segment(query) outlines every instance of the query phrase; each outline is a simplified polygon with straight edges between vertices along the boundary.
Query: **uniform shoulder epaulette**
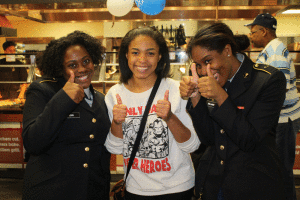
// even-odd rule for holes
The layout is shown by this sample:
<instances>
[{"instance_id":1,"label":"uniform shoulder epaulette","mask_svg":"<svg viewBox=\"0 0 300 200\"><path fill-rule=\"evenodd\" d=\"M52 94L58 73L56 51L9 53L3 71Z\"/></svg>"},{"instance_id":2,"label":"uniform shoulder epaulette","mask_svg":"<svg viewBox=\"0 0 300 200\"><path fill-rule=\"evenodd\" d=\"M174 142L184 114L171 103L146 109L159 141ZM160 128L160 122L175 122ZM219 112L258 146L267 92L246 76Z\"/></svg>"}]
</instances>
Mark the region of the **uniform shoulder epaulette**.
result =
<instances>
[{"instance_id":1,"label":"uniform shoulder epaulette","mask_svg":"<svg viewBox=\"0 0 300 200\"><path fill-rule=\"evenodd\" d=\"M105 94L97 89L95 87L94 90L104 95L105 97Z\"/></svg>"},{"instance_id":2,"label":"uniform shoulder epaulette","mask_svg":"<svg viewBox=\"0 0 300 200\"><path fill-rule=\"evenodd\" d=\"M253 65L253 68L256 70L262 71L266 73L271 74L277 71L278 71L278 69L272 66L264 64L259 64L257 63Z\"/></svg>"},{"instance_id":3,"label":"uniform shoulder epaulette","mask_svg":"<svg viewBox=\"0 0 300 200\"><path fill-rule=\"evenodd\" d=\"M57 82L58 80L54 78L48 78L50 79L45 79L40 81L39 83L53 82Z\"/></svg>"}]
</instances>

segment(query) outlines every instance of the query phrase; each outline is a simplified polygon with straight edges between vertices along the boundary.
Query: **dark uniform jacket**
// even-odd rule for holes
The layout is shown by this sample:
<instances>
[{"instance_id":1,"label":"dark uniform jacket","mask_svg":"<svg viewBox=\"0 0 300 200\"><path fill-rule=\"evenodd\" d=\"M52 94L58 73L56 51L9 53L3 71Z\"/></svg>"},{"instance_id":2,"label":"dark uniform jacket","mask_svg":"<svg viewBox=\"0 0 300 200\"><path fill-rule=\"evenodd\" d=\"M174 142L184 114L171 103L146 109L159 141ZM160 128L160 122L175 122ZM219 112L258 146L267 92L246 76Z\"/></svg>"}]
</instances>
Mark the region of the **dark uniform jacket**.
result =
<instances>
[{"instance_id":1,"label":"dark uniform jacket","mask_svg":"<svg viewBox=\"0 0 300 200\"><path fill-rule=\"evenodd\" d=\"M281 166L275 146L275 129L277 125L280 112L282 106L285 98L285 90L286 86L284 74L275 68L270 66L254 64L246 55L245 59L230 85L227 91L229 96L221 106L214 105L210 113L208 108L213 106L206 99L202 97L196 107L188 110L191 115L195 129L202 143L208 146L208 147L201 159L199 166L196 172L195 192L198 197L203 186L203 199L208 200L216 200L218 193L221 187L225 200L284 200L281 170Z\"/></svg>"},{"instance_id":2,"label":"dark uniform jacket","mask_svg":"<svg viewBox=\"0 0 300 200\"><path fill-rule=\"evenodd\" d=\"M27 164L25 173L24 182L23 199L45 200L90 199L109 199L108 195L110 187L110 154L106 149L104 145L110 126L110 122L104 100L104 95L96 91L90 85L90 89L93 95L93 104L91 108L84 99L80 104L76 104L62 89L66 82L62 77L57 79L41 79L31 83L26 94L26 101L24 109L23 124L23 141L25 149L30 153L30 158Z\"/></svg>"}]
</instances>

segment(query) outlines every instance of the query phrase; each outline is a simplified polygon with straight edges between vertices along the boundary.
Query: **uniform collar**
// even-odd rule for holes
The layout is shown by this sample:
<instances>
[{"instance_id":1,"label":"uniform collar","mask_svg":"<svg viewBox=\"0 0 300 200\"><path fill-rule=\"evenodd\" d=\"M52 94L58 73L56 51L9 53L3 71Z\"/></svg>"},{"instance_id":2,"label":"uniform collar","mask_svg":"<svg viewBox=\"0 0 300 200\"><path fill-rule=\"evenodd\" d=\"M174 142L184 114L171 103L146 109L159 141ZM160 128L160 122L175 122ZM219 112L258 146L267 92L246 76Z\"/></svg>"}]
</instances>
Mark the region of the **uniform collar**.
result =
<instances>
[{"instance_id":1,"label":"uniform collar","mask_svg":"<svg viewBox=\"0 0 300 200\"><path fill-rule=\"evenodd\" d=\"M253 67L254 63L251 61L252 60L245 55L244 54L244 59L239 69L232 80L227 92L233 100L235 98L245 91L251 85L251 81L250 83Z\"/></svg>"},{"instance_id":2,"label":"uniform collar","mask_svg":"<svg viewBox=\"0 0 300 200\"><path fill-rule=\"evenodd\" d=\"M241 63L238 69L231 79L227 80L230 82L231 82L240 69L244 61L245 57L243 54L239 53L238 54L237 52L236 57Z\"/></svg>"}]
</instances>

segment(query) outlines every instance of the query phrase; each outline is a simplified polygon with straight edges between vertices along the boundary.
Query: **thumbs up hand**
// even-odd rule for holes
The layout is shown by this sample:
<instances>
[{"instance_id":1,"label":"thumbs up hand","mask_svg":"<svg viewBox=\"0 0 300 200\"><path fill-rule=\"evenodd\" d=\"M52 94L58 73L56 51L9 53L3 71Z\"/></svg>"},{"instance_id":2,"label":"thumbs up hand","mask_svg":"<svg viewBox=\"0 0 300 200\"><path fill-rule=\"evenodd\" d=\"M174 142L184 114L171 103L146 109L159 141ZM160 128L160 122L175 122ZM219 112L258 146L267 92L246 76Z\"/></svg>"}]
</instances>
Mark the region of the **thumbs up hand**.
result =
<instances>
[{"instance_id":1,"label":"thumbs up hand","mask_svg":"<svg viewBox=\"0 0 300 200\"><path fill-rule=\"evenodd\" d=\"M123 104L122 105L122 101L121 98L119 94L116 94L117 104L114 105L113 110L113 119L114 123L116 123L118 125L122 124L122 122L124 122L127 115L127 106Z\"/></svg>"},{"instance_id":2,"label":"thumbs up hand","mask_svg":"<svg viewBox=\"0 0 300 200\"><path fill-rule=\"evenodd\" d=\"M209 63L207 66L206 72L207 70L207 76L199 78L198 85L199 91L203 97L211 99L216 99L216 100L222 95L224 95L225 90L222 88L218 82L220 80L218 80L220 75L218 72L213 75L213 74L211 71L211 66Z\"/></svg>"},{"instance_id":3,"label":"thumbs up hand","mask_svg":"<svg viewBox=\"0 0 300 200\"><path fill-rule=\"evenodd\" d=\"M68 82L73 83L75 83L75 76L73 71L71 70L69 70L70 76Z\"/></svg>"},{"instance_id":4,"label":"thumbs up hand","mask_svg":"<svg viewBox=\"0 0 300 200\"><path fill-rule=\"evenodd\" d=\"M168 99L169 99L169 90L166 90L165 94L164 95L164 99L162 100L158 100L157 103L156 108L156 112L157 116L162 118L163 120L167 122L169 120L173 113L171 111L171 104Z\"/></svg>"},{"instance_id":5,"label":"thumbs up hand","mask_svg":"<svg viewBox=\"0 0 300 200\"><path fill-rule=\"evenodd\" d=\"M180 87L179 88L181 97L193 97L198 96L196 95L200 93L195 91L196 89L197 91L197 81L199 78L199 77L196 71L196 66L194 62L191 67L192 75L194 76L184 76L181 81L180 83Z\"/></svg>"},{"instance_id":6,"label":"thumbs up hand","mask_svg":"<svg viewBox=\"0 0 300 200\"><path fill-rule=\"evenodd\" d=\"M191 67L192 77L191 82L195 83L196 85L198 82L199 77L196 70L196 65L194 62ZM194 91L190 96L191 98L195 97L199 94L198 87L196 87L195 86Z\"/></svg>"},{"instance_id":7,"label":"thumbs up hand","mask_svg":"<svg viewBox=\"0 0 300 200\"><path fill-rule=\"evenodd\" d=\"M68 80L64 86L63 89L66 93L74 102L78 104L83 100L84 96L84 89L79 84L75 83L75 76L73 71L71 70L69 70L69 72L70 76Z\"/></svg>"}]
</instances>

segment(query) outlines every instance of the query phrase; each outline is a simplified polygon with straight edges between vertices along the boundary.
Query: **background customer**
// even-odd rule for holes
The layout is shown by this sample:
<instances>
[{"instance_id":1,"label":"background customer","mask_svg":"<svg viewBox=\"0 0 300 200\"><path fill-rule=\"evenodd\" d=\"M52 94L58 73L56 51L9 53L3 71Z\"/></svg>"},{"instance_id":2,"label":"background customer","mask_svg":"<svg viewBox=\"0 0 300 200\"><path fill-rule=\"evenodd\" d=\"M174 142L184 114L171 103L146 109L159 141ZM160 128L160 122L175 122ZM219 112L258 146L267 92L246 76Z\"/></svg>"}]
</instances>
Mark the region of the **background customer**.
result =
<instances>
[{"instance_id":1,"label":"background customer","mask_svg":"<svg viewBox=\"0 0 300 200\"><path fill-rule=\"evenodd\" d=\"M11 65L13 66L11 67L0 67L0 80L3 81L27 81L27 69L23 67L14 67L13 65L19 65L23 64L20 60L16 59L8 62L6 58L7 57L0 59L0 65ZM0 99L14 99L18 98L20 91L20 83L0 83ZM15 42L11 41L5 41L2 46L5 54L16 54L16 50L15 46L16 46Z\"/></svg>"},{"instance_id":2,"label":"background customer","mask_svg":"<svg viewBox=\"0 0 300 200\"><path fill-rule=\"evenodd\" d=\"M300 106L299 95L297 92L296 79L296 75L293 61L285 45L276 37L277 21L273 16L267 13L257 15L253 23L245 25L250 27L251 31L250 36L251 41L256 48L265 47L263 49L257 58L256 62L270 65L277 68L285 74L286 82L286 97L280 114L279 123L276 130L276 138L277 148L280 158L284 165L284 181L286 196L288 200L296 200L296 195L293 171L293 169L295 158L295 153L296 137L300 127Z\"/></svg>"}]
</instances>

